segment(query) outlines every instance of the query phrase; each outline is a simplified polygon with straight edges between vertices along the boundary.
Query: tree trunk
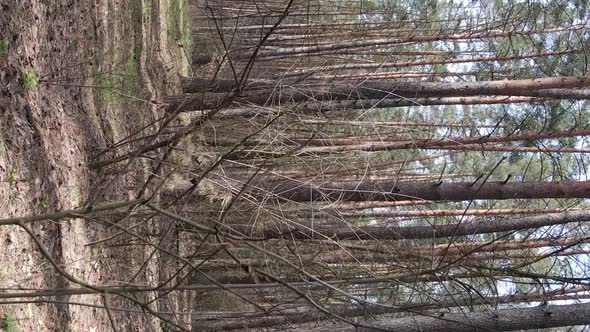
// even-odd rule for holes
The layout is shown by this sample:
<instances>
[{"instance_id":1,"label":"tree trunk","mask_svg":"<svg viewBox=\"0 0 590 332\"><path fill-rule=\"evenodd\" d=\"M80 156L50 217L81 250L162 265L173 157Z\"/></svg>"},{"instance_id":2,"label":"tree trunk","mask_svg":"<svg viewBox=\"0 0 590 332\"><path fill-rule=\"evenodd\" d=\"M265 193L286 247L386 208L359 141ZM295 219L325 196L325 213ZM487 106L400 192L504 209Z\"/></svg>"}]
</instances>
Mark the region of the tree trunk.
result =
<instances>
[{"instance_id":1,"label":"tree trunk","mask_svg":"<svg viewBox=\"0 0 590 332\"><path fill-rule=\"evenodd\" d=\"M353 84L313 85L308 89L304 86L294 88L277 86L277 90L269 89L262 92L250 93L240 96L233 96L231 101L243 104L266 105L305 102L309 102L313 95L313 100L322 101L372 99L388 98L407 99L439 97L494 96L521 96L544 97L544 90L553 89L548 97L555 98L585 97L587 94L574 89L574 93L570 93L571 89L590 86L590 77L584 76L576 77L556 77L516 80L502 80L492 81L451 83L447 82L408 82L392 80L373 80L365 81L355 85ZM193 110L208 109L220 105L227 95L219 93L208 93L206 97L202 94L191 94L168 98L169 108L184 107L189 111Z\"/></svg>"},{"instance_id":2,"label":"tree trunk","mask_svg":"<svg viewBox=\"0 0 590 332\"><path fill-rule=\"evenodd\" d=\"M390 62L360 63L349 63L314 67L286 74L287 77L299 75L303 75L303 76L320 72L336 70L370 69L397 68L402 68L420 66L426 66L450 64L479 62L500 61L507 61L521 59L537 58L541 57L562 55L580 52L579 50L565 50L567 51L549 52L508 56L479 57L473 58L446 59L442 60L413 61L389 63Z\"/></svg>"},{"instance_id":3,"label":"tree trunk","mask_svg":"<svg viewBox=\"0 0 590 332\"><path fill-rule=\"evenodd\" d=\"M503 104L526 103L536 104L545 102L554 98L547 97L535 97L487 96L473 96L471 97L447 97L415 98L413 99L403 98L371 99L363 100L339 100L323 102L303 102L293 107L292 111L298 113L320 113L333 112L342 113L353 110L364 110L399 107L449 105L480 105ZM220 111L220 115L225 116L232 116L253 117L258 115L269 114L279 110L268 108L241 106L235 105L231 108ZM570 91L579 91L577 90L567 89Z\"/></svg>"},{"instance_id":4,"label":"tree trunk","mask_svg":"<svg viewBox=\"0 0 590 332\"><path fill-rule=\"evenodd\" d=\"M371 109L419 106L456 105L479 105L502 104L527 103L542 103L553 98L542 98L537 97L487 96L451 97L409 98L389 98L369 99L360 99L338 100L322 102L318 102L314 101L301 103L294 108L294 111L306 113L327 112L336 112L340 113L351 110L366 110Z\"/></svg>"},{"instance_id":5,"label":"tree trunk","mask_svg":"<svg viewBox=\"0 0 590 332\"><path fill-rule=\"evenodd\" d=\"M341 50L345 50L370 47L372 48L383 47L408 43L424 43L445 40L449 41L454 40L463 40L486 39L508 37L532 35L536 34L557 32L586 30L588 26L582 25L578 25L570 27L561 27L550 29L544 29L520 31L500 31L476 33L465 33L441 35L423 35L395 38L374 38L367 40L350 41L338 43L333 43L325 45L294 47L288 47L270 50L262 50L258 52L258 59L269 58L281 58L288 56L308 55L329 52L336 55ZM237 58L245 58L251 55L247 54L240 54Z\"/></svg>"},{"instance_id":6,"label":"tree trunk","mask_svg":"<svg viewBox=\"0 0 590 332\"><path fill-rule=\"evenodd\" d=\"M269 194L278 198L297 202L328 201L396 201L400 200L465 201L479 199L495 199L499 200L512 199L561 198L590 198L590 181L570 182L496 182L474 183L466 182L444 183L425 183L399 182L395 180L384 182L361 182L355 181L326 183L319 185L310 184L292 180L284 180L269 189L269 193L263 193L262 195Z\"/></svg>"},{"instance_id":7,"label":"tree trunk","mask_svg":"<svg viewBox=\"0 0 590 332\"><path fill-rule=\"evenodd\" d=\"M374 328L357 327L356 332L380 332L385 331L408 332L421 331L458 332L463 331L467 332L478 331L511 331L581 325L590 324L590 302L581 304L559 305L552 305L544 307L514 308L496 310L484 312L467 312L446 314L442 317L414 316L397 319L385 319L367 323Z\"/></svg>"},{"instance_id":8,"label":"tree trunk","mask_svg":"<svg viewBox=\"0 0 590 332\"><path fill-rule=\"evenodd\" d=\"M285 238L290 239L321 239L356 240L391 240L414 239L430 239L499 232L511 231L577 222L590 221L590 210L579 211L559 213L513 219L499 219L480 222L465 222L443 225L397 227L399 226L363 226L359 227L347 226L342 227L334 226L294 227L286 229L269 228L262 231L261 236L267 239ZM244 232L248 232L248 227L241 228L237 226L231 227Z\"/></svg>"},{"instance_id":9,"label":"tree trunk","mask_svg":"<svg viewBox=\"0 0 590 332\"><path fill-rule=\"evenodd\" d=\"M462 299L444 300L431 303L412 303L396 306L387 307L379 306L366 306L342 305L326 306L326 308L342 317L356 317L361 316L390 314L400 312L404 312L409 309L416 311L450 308L467 305L473 306L494 305L501 303L517 303L546 300L569 300L573 297L583 297L576 294L568 295L573 293L588 290L585 288L575 288L572 290L561 290L545 293L532 293L521 295L493 296L485 298L471 299ZM315 309L306 309L298 311L292 310L282 312L278 310L266 316L251 318L240 317L239 321L226 319L214 328L209 326L203 330L231 330L249 328L257 328L273 326L285 324L299 324L307 322L327 320L326 315Z\"/></svg>"},{"instance_id":10,"label":"tree trunk","mask_svg":"<svg viewBox=\"0 0 590 332\"><path fill-rule=\"evenodd\" d=\"M558 213L566 211L566 208L551 208L549 209L445 209L435 210L431 209L417 210L385 210L381 209L376 211L374 210L364 211L348 212L340 213L339 216L348 217L365 217L378 218L421 217L457 216L493 216L506 215L529 214L537 214Z\"/></svg>"},{"instance_id":11,"label":"tree trunk","mask_svg":"<svg viewBox=\"0 0 590 332\"><path fill-rule=\"evenodd\" d=\"M427 246L424 248L417 248L416 251L421 252L429 252L433 255L441 255L444 253L451 255L456 255L474 251L481 252L504 252L514 250L518 250L534 248L553 247L572 247L589 243L590 238L586 237L562 237L555 239L549 239L545 238L521 241L513 240L460 242L455 242L450 246L447 244L439 244L432 246Z\"/></svg>"},{"instance_id":12,"label":"tree trunk","mask_svg":"<svg viewBox=\"0 0 590 332\"><path fill-rule=\"evenodd\" d=\"M359 140L342 140L341 144L338 139L326 140L325 145L332 143L332 146L307 147L300 150L299 155L307 154L328 153L332 153L348 151L390 151L400 149L427 149L444 149L449 146L461 146L477 144L496 143L502 143L518 141L533 141L547 139L553 139L569 137L577 137L590 135L590 129L584 129L580 130L572 130L552 132L530 133L524 133L505 135L470 137L431 138L402 141L389 141L385 140L381 141Z\"/></svg>"}]
</instances>

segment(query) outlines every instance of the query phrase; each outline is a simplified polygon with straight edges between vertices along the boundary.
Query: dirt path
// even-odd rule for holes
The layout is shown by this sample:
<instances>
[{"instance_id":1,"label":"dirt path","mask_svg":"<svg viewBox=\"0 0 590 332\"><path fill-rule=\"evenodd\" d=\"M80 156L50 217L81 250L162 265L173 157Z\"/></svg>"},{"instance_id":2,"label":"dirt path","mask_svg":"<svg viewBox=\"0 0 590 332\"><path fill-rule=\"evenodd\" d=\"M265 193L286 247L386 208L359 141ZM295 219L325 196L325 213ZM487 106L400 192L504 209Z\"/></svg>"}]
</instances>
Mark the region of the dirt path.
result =
<instances>
[{"instance_id":1,"label":"dirt path","mask_svg":"<svg viewBox=\"0 0 590 332\"><path fill-rule=\"evenodd\" d=\"M162 113L160 103L166 95L178 92L178 69L184 67L182 55L174 46L174 40L185 33L180 16L185 0L28 1L0 0L0 197L0 217L22 216L84 206L89 200L121 199L133 194L127 187L135 180L131 177L118 178L114 187L101 191L102 185L113 180L86 167L93 155L125 137ZM90 283L105 283L123 278L127 272L105 262L118 250L85 244L109 236L101 226L79 220L57 223L49 221L33 224L32 231L49 251L53 259L74 276ZM103 305L101 297L93 296L45 298L55 303L32 303L0 305L0 319L6 315L14 316L23 331L108 331L111 325L103 310L66 303L76 302ZM18 227L1 227L0 235L0 293L24 289L46 289L72 286L67 280L56 273L25 231ZM122 315L117 323L125 330L140 330L141 319L134 320ZM171 24L178 29L174 35L169 32ZM104 193L103 197L96 197L95 193Z\"/></svg>"}]
</instances>

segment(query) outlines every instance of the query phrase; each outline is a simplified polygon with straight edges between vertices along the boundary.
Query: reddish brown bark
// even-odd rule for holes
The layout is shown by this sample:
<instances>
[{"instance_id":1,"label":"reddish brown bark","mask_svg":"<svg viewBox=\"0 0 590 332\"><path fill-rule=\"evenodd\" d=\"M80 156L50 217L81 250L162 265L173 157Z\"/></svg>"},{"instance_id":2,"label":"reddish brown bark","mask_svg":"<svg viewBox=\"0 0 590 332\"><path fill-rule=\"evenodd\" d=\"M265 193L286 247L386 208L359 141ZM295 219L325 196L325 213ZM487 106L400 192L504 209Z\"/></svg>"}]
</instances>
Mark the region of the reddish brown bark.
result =
<instances>
[{"instance_id":1,"label":"reddish brown bark","mask_svg":"<svg viewBox=\"0 0 590 332\"><path fill-rule=\"evenodd\" d=\"M460 201L480 199L495 199L499 200L510 199L561 198L590 198L590 181L572 182L531 182L509 183L499 182L473 183L466 182L446 183L417 183L392 181L375 183L358 181L325 183L318 185L303 183L292 180L285 180L268 189L270 195L278 198L300 202L323 201L394 201L403 200Z\"/></svg>"},{"instance_id":2,"label":"reddish brown bark","mask_svg":"<svg viewBox=\"0 0 590 332\"><path fill-rule=\"evenodd\" d=\"M532 153L536 153L540 152L545 153L590 153L590 149L586 148L558 147L553 147L541 146L537 147L533 146L528 147L524 146L501 146L493 144L494 145L481 145L474 144L468 145L445 146L443 150L460 151L475 151L482 152L486 151L499 152L511 152ZM430 147L425 147L424 150L440 150L440 148Z\"/></svg>"}]
</instances>

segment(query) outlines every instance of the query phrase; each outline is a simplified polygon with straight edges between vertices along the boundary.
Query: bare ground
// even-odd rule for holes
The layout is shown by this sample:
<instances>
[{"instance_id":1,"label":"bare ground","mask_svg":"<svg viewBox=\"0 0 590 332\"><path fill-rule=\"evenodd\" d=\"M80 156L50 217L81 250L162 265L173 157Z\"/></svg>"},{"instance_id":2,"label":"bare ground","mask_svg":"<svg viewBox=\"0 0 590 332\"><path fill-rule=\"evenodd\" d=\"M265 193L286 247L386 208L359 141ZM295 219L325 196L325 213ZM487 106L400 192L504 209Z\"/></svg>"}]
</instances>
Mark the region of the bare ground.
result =
<instances>
[{"instance_id":1,"label":"bare ground","mask_svg":"<svg viewBox=\"0 0 590 332\"><path fill-rule=\"evenodd\" d=\"M116 0L86 1L0 0L0 218L23 216L79 207L98 201L129 198L133 196L133 183L146 175L141 172L123 176L99 173L88 167L94 156L162 115L161 102L166 95L178 93L179 86L178 73L188 70L183 58L183 24L176 10L184 10L182 0ZM32 231L49 251L52 258L71 274L90 283L105 284L121 280L135 273L133 258L128 263L110 264L108 258L123 252L129 254L129 249L86 244L108 237L111 233L103 226L79 220L58 223L49 221L32 224ZM13 315L23 331L107 331L111 325L105 311L95 307L75 305L71 302L102 305L104 300L96 295L46 298L51 301L0 305L0 318L7 314ZM29 235L19 226L0 227L0 293L26 289L48 289L72 286L70 282L58 274L41 254ZM143 316L115 315L116 324L124 331L143 330L148 323ZM150 282L150 276L158 273L157 266L148 267L137 281ZM134 249L134 258L148 255L140 249Z\"/></svg>"}]
</instances>

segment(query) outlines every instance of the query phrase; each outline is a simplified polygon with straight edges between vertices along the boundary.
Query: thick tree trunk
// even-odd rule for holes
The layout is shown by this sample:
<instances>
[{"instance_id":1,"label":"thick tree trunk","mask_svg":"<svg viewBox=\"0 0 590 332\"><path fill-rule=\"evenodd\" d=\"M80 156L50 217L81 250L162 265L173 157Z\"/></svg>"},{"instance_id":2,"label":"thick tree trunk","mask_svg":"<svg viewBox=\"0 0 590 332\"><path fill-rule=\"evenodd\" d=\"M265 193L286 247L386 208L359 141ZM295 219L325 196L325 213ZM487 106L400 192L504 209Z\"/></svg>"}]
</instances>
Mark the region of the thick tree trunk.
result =
<instances>
[{"instance_id":1,"label":"thick tree trunk","mask_svg":"<svg viewBox=\"0 0 590 332\"><path fill-rule=\"evenodd\" d=\"M574 293L588 290L582 286L571 289L551 291L544 293L532 293L521 295L492 296L485 298L479 298L475 300L470 298L457 298L450 300L443 300L431 303L412 303L396 306L387 307L381 306L356 306L348 304L340 305L325 306L329 311L337 314L342 317L352 317L389 314L411 310L418 311L442 309L468 305L475 306L496 305L500 303L517 303L546 300L556 301L563 300L570 300L573 298L588 298L588 294L583 296ZM305 309L296 310L289 310L273 312L269 315L265 316L251 317L240 317L239 323L237 320L225 320L214 327L209 326L203 329L228 331L237 329L266 327L286 324L299 324L307 322L327 320L329 317L315 309Z\"/></svg>"},{"instance_id":2,"label":"thick tree trunk","mask_svg":"<svg viewBox=\"0 0 590 332\"><path fill-rule=\"evenodd\" d=\"M284 229L270 228L262 231L261 236L267 239L285 238L290 239L320 239L355 240L391 240L414 239L430 239L499 232L512 231L577 222L590 221L590 210L559 213L513 219L499 219L482 222L465 222L443 225L397 227L399 226L364 226L358 227L346 226L342 227L334 226L294 227ZM241 229L236 226L232 228L246 232L248 227Z\"/></svg>"},{"instance_id":3,"label":"thick tree trunk","mask_svg":"<svg viewBox=\"0 0 590 332\"><path fill-rule=\"evenodd\" d=\"M283 87L279 89L270 89L260 92L248 93L242 96L233 96L230 101L248 105L265 105L306 102L311 100L332 102L336 100L344 100L377 99L386 98L407 99L440 97L497 96L518 96L543 97L547 94L547 98L571 98L575 97L586 98L587 92L572 89L590 86L590 77L586 76L576 77L556 77L516 80L507 80L451 83L447 82L407 82L396 80L373 80L365 81L355 85L339 83L328 86L294 87ZM209 109L219 105L228 95L223 93L208 93L205 98L204 94L191 94L168 98L169 108L174 108L182 104L188 111L192 110ZM543 92L549 89L549 93Z\"/></svg>"},{"instance_id":4,"label":"thick tree trunk","mask_svg":"<svg viewBox=\"0 0 590 332\"><path fill-rule=\"evenodd\" d=\"M357 327L356 332L380 332L385 331L408 332L429 331L448 332L497 331L510 331L547 328L567 326L584 325L590 323L590 303L582 303L584 304L554 305L544 307L514 308L496 310L484 312L467 312L447 314L442 317L414 316L397 319L385 319L374 322L369 322L374 328Z\"/></svg>"},{"instance_id":5,"label":"thick tree trunk","mask_svg":"<svg viewBox=\"0 0 590 332\"><path fill-rule=\"evenodd\" d=\"M482 96L473 96L471 97L448 97L414 98L415 99L403 98L371 99L365 100L339 100L323 102L303 102L295 106L288 108L291 112L300 113L322 113L333 112L342 113L353 110L365 110L385 108L448 105L480 105L503 104L526 103L534 104L543 103L554 98L547 97L540 97ZM226 109L220 112L220 116L232 116L253 117L279 111L278 109L255 107L243 106L234 103L232 108ZM569 89L569 91L587 91L585 90L575 90ZM282 108L283 112L287 108Z\"/></svg>"},{"instance_id":6,"label":"thick tree trunk","mask_svg":"<svg viewBox=\"0 0 590 332\"><path fill-rule=\"evenodd\" d=\"M385 182L361 182L355 181L326 183L318 185L303 183L293 180L284 180L271 187L265 195L271 195L282 199L299 202L328 201L391 201L424 200L439 201L443 200L450 201L463 201L479 199L495 199L499 200L512 199L561 198L590 198L590 181L570 182L496 182L474 183L467 182L445 183L425 183L399 182L394 180Z\"/></svg>"},{"instance_id":7,"label":"thick tree trunk","mask_svg":"<svg viewBox=\"0 0 590 332\"><path fill-rule=\"evenodd\" d=\"M449 308L467 305L474 306L495 305L501 303L518 303L545 300L569 300L573 297L570 294L581 289L575 288L571 291L569 290L553 292L545 294L541 293L532 293L514 296L513 295L482 298L476 300L470 299L461 299L445 300L434 303L411 303L399 306L386 307L382 306L366 306L342 305L326 306L326 309L343 317L356 317L361 316L390 314L410 310L418 311ZM234 319L233 320L227 319L214 326L203 327L204 330L231 330L249 328L257 328L281 325L286 324L299 324L307 322L327 320L329 317L315 309L306 309L302 310L287 310L274 312L267 316L257 317L242 317L238 320Z\"/></svg>"}]
</instances>

